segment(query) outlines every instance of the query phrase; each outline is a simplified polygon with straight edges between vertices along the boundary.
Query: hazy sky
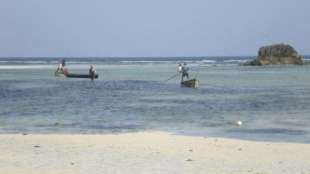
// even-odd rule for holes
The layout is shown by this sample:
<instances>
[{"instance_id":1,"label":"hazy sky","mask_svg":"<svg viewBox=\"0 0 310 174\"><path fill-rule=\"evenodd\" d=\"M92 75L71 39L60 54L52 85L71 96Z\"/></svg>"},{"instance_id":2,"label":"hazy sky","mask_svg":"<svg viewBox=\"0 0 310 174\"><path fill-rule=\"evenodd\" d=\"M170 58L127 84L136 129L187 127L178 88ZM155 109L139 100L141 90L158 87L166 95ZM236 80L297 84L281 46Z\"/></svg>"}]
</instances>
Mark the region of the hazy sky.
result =
<instances>
[{"instance_id":1,"label":"hazy sky","mask_svg":"<svg viewBox=\"0 0 310 174\"><path fill-rule=\"evenodd\" d=\"M41 57L55 57L59 56L72 57L82 57L87 56L98 57L115 56L119 57L128 56L132 57L139 56L192 56L255 55L259 47L266 44L281 43L290 43L302 54L310 54L310 0L304 0L168 0L0 0L0 57Z\"/></svg>"}]
</instances>

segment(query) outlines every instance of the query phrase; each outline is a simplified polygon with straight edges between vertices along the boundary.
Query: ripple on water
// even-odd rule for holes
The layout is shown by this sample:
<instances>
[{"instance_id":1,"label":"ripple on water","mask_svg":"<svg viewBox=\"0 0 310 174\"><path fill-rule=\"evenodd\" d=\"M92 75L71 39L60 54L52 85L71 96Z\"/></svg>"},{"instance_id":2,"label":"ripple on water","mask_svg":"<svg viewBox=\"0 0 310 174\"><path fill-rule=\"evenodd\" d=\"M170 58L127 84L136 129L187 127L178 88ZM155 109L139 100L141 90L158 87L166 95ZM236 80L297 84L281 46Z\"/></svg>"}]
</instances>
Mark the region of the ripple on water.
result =
<instances>
[{"instance_id":1,"label":"ripple on water","mask_svg":"<svg viewBox=\"0 0 310 174\"><path fill-rule=\"evenodd\" d=\"M266 135L271 134L269 135L279 134L295 136L305 135L309 133L308 132L303 130L294 129L278 128L265 128L263 129L239 129L227 130L228 133L248 134L264 134Z\"/></svg>"}]
</instances>

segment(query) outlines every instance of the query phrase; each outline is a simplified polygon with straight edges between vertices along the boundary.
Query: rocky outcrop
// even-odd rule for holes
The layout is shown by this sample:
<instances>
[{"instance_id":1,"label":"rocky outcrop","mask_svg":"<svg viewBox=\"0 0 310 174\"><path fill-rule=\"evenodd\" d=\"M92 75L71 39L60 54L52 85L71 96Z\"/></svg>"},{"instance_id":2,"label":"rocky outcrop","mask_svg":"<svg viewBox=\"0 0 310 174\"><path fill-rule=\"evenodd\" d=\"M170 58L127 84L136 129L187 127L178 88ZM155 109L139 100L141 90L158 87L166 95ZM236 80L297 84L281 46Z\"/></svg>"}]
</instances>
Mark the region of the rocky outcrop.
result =
<instances>
[{"instance_id":1,"label":"rocky outcrop","mask_svg":"<svg viewBox=\"0 0 310 174\"><path fill-rule=\"evenodd\" d=\"M301 56L299 56L297 52L292 46L284 44L276 44L278 45L265 46L260 48L258 52L258 57L255 59L251 61L245 63L244 65L256 66L269 65L291 64L301 65L303 64L303 60Z\"/></svg>"}]
</instances>

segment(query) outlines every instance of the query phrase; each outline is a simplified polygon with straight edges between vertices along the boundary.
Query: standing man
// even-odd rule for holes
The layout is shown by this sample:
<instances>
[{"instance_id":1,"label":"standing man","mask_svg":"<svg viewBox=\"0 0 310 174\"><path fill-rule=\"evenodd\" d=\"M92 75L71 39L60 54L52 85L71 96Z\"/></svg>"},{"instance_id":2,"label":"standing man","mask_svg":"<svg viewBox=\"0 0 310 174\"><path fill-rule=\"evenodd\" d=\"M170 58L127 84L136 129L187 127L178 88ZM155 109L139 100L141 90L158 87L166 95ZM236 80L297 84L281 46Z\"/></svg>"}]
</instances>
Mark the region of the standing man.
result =
<instances>
[{"instance_id":1,"label":"standing man","mask_svg":"<svg viewBox=\"0 0 310 174\"><path fill-rule=\"evenodd\" d=\"M65 62L63 58L61 61L60 60L56 71L55 74L57 73L60 74L65 74Z\"/></svg>"},{"instance_id":2,"label":"standing man","mask_svg":"<svg viewBox=\"0 0 310 174\"><path fill-rule=\"evenodd\" d=\"M188 78L187 79L188 81L189 77L189 72L188 74L189 68L188 69L187 65L184 61L182 68L181 67L182 77L182 83L184 81L184 77Z\"/></svg>"}]
</instances>

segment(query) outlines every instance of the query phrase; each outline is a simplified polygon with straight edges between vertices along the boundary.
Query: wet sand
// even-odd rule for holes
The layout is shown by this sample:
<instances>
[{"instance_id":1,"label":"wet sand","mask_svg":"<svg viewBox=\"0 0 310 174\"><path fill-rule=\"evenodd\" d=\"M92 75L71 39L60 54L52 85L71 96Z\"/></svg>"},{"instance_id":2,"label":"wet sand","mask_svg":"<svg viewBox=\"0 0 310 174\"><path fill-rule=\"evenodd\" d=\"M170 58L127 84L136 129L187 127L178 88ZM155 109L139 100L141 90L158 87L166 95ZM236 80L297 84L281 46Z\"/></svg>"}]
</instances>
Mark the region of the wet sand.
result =
<instances>
[{"instance_id":1,"label":"wet sand","mask_svg":"<svg viewBox=\"0 0 310 174\"><path fill-rule=\"evenodd\" d=\"M89 173L96 174L109 173L134 174L145 173L149 174L158 173L176 174L185 173L201 174L210 173L247 174L251 173L256 174L310 174L310 144L262 142L247 141L231 139L186 136L169 134L164 132L144 132L140 133L134 133L103 135L36 135L4 134L0 135L0 174L82 174Z\"/></svg>"}]
</instances>

